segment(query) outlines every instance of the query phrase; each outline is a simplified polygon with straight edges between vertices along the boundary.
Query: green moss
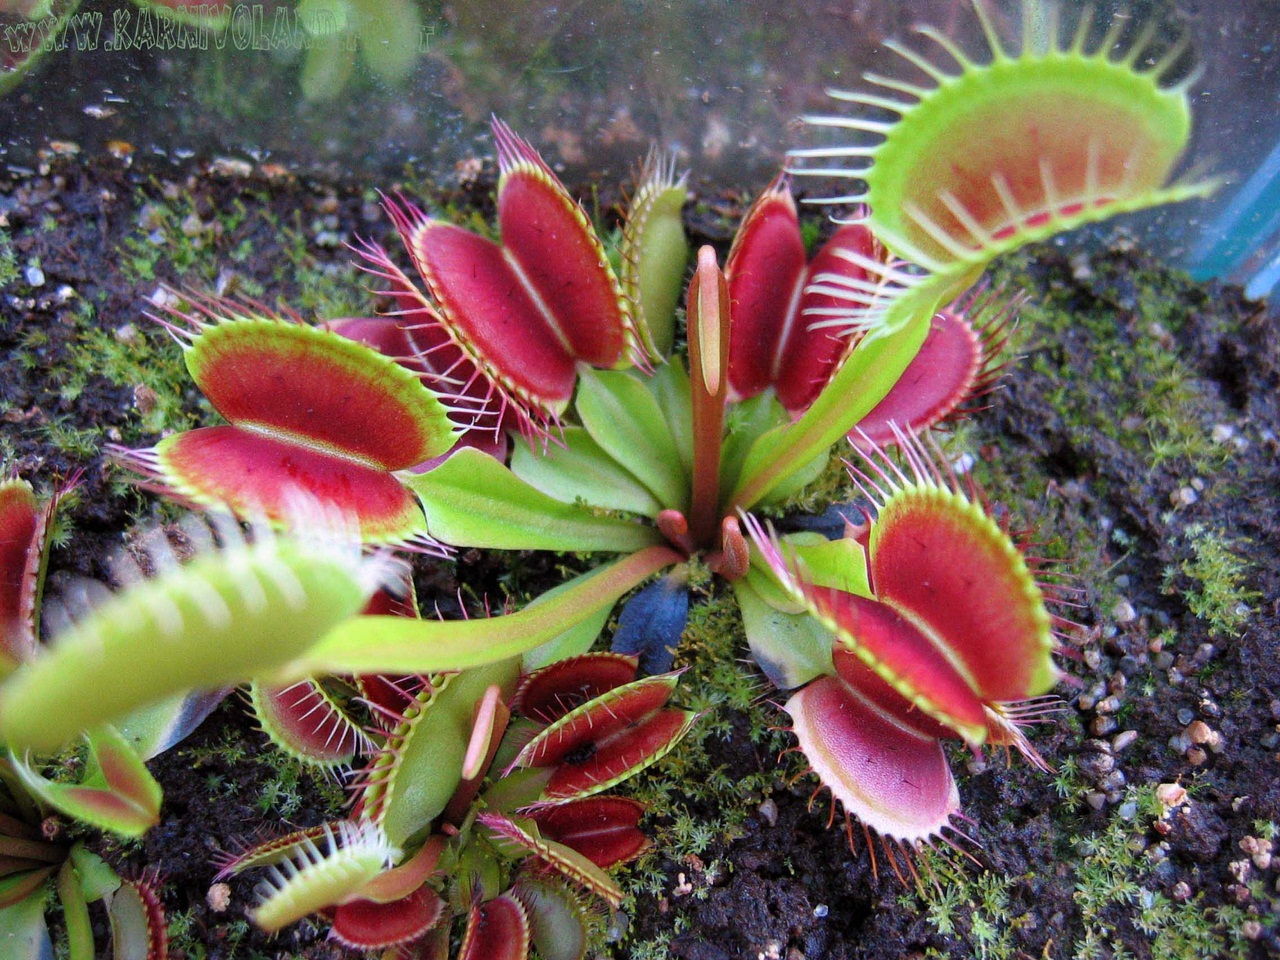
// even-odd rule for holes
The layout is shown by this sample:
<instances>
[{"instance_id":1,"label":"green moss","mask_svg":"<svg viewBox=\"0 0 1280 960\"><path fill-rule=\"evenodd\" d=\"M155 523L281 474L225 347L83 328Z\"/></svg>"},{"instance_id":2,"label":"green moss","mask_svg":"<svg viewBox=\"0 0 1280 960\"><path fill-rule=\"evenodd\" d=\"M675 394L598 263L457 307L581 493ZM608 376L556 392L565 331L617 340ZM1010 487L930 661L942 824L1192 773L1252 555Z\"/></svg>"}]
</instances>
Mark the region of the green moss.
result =
<instances>
[{"instance_id":1,"label":"green moss","mask_svg":"<svg viewBox=\"0 0 1280 960\"><path fill-rule=\"evenodd\" d=\"M665 860L681 863L713 853L742 835L746 819L785 778L802 772L791 754L777 765L771 762L790 746L788 735L772 726L777 717L758 705L766 684L760 674L742 659L740 618L732 596L698 564L691 564L690 583L695 594L689 621L678 655L676 667L687 667L676 694L680 704L703 714L689 735L668 756L627 785L633 795L649 806L648 830L655 844L623 880L629 898L656 898L667 894L673 878L661 865ZM723 751L721 744L745 732L759 757L768 758L759 770L732 778L717 758ZM630 945L625 957L666 957L666 938ZM706 894L706 879L725 867L713 860L696 879L690 871L694 897Z\"/></svg>"},{"instance_id":2,"label":"green moss","mask_svg":"<svg viewBox=\"0 0 1280 960\"><path fill-rule=\"evenodd\" d=\"M1006 960L1018 954L1012 934L1030 918L1025 914L1015 915L1009 893L1016 879L994 872L980 872L971 875L950 858L932 849L925 849L920 856L923 872L938 882L918 884L915 893L931 926L944 937L958 941L968 948L967 953L981 960ZM946 956L932 950L925 956Z\"/></svg>"},{"instance_id":3,"label":"green moss","mask_svg":"<svg viewBox=\"0 0 1280 960\"><path fill-rule=\"evenodd\" d=\"M1247 566L1232 550L1230 542L1221 535L1198 524L1190 524L1183 534L1192 557L1164 571L1164 591L1168 594L1181 594L1191 612L1209 625L1211 632L1219 636L1238 636L1250 617L1249 604L1260 595L1244 586Z\"/></svg>"},{"instance_id":4,"label":"green moss","mask_svg":"<svg viewBox=\"0 0 1280 960\"><path fill-rule=\"evenodd\" d=\"M1169 335L1185 326L1190 309L1184 296L1191 282L1175 273L1145 271L1119 258L1097 257L1086 275L1078 272L1082 289L1056 281L1045 291L1044 278L1030 273L1036 254L1028 252L1006 259L993 272L994 282L1013 288L1039 291L1020 311L1020 325L1013 335L1011 349L1027 355L1031 369L1045 378L1047 397L1069 434L1086 444L1090 437L1105 436L1143 459L1150 469L1167 466L1187 474L1210 473L1227 461L1230 450L1212 439L1212 424L1204 420L1212 397L1207 386L1178 353Z\"/></svg>"},{"instance_id":5,"label":"green moss","mask_svg":"<svg viewBox=\"0 0 1280 960\"><path fill-rule=\"evenodd\" d=\"M253 248L236 234L249 217L249 209L242 198L237 198L216 210L207 220L202 217L194 198L182 191L172 200L164 199L163 192L153 183L140 190L137 196L138 224L134 232L123 240L119 253L121 270L126 279L135 283L151 283L161 273L185 278L191 273L204 286L213 286L225 261L242 262L250 256ZM263 197L248 197L258 206Z\"/></svg>"},{"instance_id":6,"label":"green moss","mask_svg":"<svg viewBox=\"0 0 1280 960\"><path fill-rule=\"evenodd\" d=\"M1146 884L1152 862L1146 852L1148 826L1163 812L1152 785L1128 790L1127 801L1136 805L1136 813L1127 820L1118 810L1103 831L1076 839L1076 884L1073 896L1080 910L1084 933L1072 947L1075 960L1107 960L1128 955L1117 937L1120 924L1128 924L1151 941L1151 957L1176 957L1180 960L1215 960L1248 955L1248 945L1241 931L1247 915L1237 907L1207 907L1200 896L1178 905Z\"/></svg>"},{"instance_id":7,"label":"green moss","mask_svg":"<svg viewBox=\"0 0 1280 960\"><path fill-rule=\"evenodd\" d=\"M18 274L16 259L7 230L0 229L0 291L17 278Z\"/></svg>"},{"instance_id":8,"label":"green moss","mask_svg":"<svg viewBox=\"0 0 1280 960\"><path fill-rule=\"evenodd\" d=\"M193 391L180 349L158 328L124 326L113 332L104 329L97 323L92 303L81 300L76 311L76 332L69 344L69 361L57 374L60 391L67 400L80 393L92 377L102 377L112 384L131 389L138 418L124 439L133 443L142 433L153 434L192 427L200 419L191 408Z\"/></svg>"}]
</instances>

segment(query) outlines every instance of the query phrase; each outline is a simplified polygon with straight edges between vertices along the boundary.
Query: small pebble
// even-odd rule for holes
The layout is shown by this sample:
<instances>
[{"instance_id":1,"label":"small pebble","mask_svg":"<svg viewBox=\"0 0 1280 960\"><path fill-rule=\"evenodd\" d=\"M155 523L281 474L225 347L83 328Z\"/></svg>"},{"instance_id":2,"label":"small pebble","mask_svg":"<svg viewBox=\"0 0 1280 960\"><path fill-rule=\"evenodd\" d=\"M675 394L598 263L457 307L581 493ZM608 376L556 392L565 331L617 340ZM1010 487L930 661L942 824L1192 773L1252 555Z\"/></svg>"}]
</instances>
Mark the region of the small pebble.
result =
<instances>
[{"instance_id":1,"label":"small pebble","mask_svg":"<svg viewBox=\"0 0 1280 960\"><path fill-rule=\"evenodd\" d=\"M1185 707L1179 709L1176 716L1179 723L1184 726L1189 724L1195 719L1195 712L1190 708Z\"/></svg>"},{"instance_id":2,"label":"small pebble","mask_svg":"<svg viewBox=\"0 0 1280 960\"><path fill-rule=\"evenodd\" d=\"M1241 927L1241 932L1247 940L1254 941L1260 939L1262 932L1262 926L1261 922L1255 919L1249 919L1242 922Z\"/></svg>"},{"instance_id":3,"label":"small pebble","mask_svg":"<svg viewBox=\"0 0 1280 960\"><path fill-rule=\"evenodd\" d=\"M1100 781L1099 786L1106 790L1110 793L1116 791L1125 786L1127 780L1122 770L1113 770Z\"/></svg>"},{"instance_id":4,"label":"small pebble","mask_svg":"<svg viewBox=\"0 0 1280 960\"><path fill-rule=\"evenodd\" d=\"M1117 811L1118 815L1125 820L1131 820L1136 816L1137 810L1137 804L1133 801L1126 801L1119 805Z\"/></svg>"},{"instance_id":5,"label":"small pebble","mask_svg":"<svg viewBox=\"0 0 1280 960\"><path fill-rule=\"evenodd\" d=\"M187 237L192 238L199 236L205 232L207 228L206 225L199 215L193 212L183 219L180 225L181 232Z\"/></svg>"},{"instance_id":6,"label":"small pebble","mask_svg":"<svg viewBox=\"0 0 1280 960\"><path fill-rule=\"evenodd\" d=\"M829 912L829 907L825 904L819 904L813 908L813 916L820 919L826 917Z\"/></svg>"},{"instance_id":7,"label":"small pebble","mask_svg":"<svg viewBox=\"0 0 1280 960\"><path fill-rule=\"evenodd\" d=\"M1203 745L1209 742L1212 737L1214 731L1202 720L1196 720L1188 725L1186 732L1192 743L1199 745Z\"/></svg>"},{"instance_id":8,"label":"small pebble","mask_svg":"<svg viewBox=\"0 0 1280 960\"><path fill-rule=\"evenodd\" d=\"M1113 751L1117 753L1122 751L1136 742L1139 736L1138 732L1133 730L1128 730L1120 733L1114 737L1111 744Z\"/></svg>"},{"instance_id":9,"label":"small pebble","mask_svg":"<svg viewBox=\"0 0 1280 960\"><path fill-rule=\"evenodd\" d=\"M1154 667L1158 670L1168 670L1173 664L1175 660L1174 655L1167 651L1160 651L1155 654L1152 661Z\"/></svg>"},{"instance_id":10,"label":"small pebble","mask_svg":"<svg viewBox=\"0 0 1280 960\"><path fill-rule=\"evenodd\" d=\"M1204 643L1199 645L1192 659L1193 663L1197 666L1203 666L1211 661L1216 653L1216 646L1210 643Z\"/></svg>"},{"instance_id":11,"label":"small pebble","mask_svg":"<svg viewBox=\"0 0 1280 960\"><path fill-rule=\"evenodd\" d=\"M1170 500L1173 506L1190 506L1198 501L1199 496L1195 490L1190 486L1183 486L1170 495Z\"/></svg>"},{"instance_id":12,"label":"small pebble","mask_svg":"<svg viewBox=\"0 0 1280 960\"><path fill-rule=\"evenodd\" d=\"M1097 754L1090 754L1081 759L1079 766L1082 774L1088 779L1097 780L1110 773L1115 768L1115 759L1109 754L1099 753Z\"/></svg>"},{"instance_id":13,"label":"small pebble","mask_svg":"<svg viewBox=\"0 0 1280 960\"><path fill-rule=\"evenodd\" d=\"M1101 715L1096 717L1090 725L1090 729L1093 734L1100 737L1108 735L1114 732L1118 727L1118 723L1115 718L1107 715Z\"/></svg>"},{"instance_id":14,"label":"small pebble","mask_svg":"<svg viewBox=\"0 0 1280 960\"><path fill-rule=\"evenodd\" d=\"M231 178L248 178L252 173L252 165L246 161L230 158L220 157L214 159L209 166L210 173Z\"/></svg>"},{"instance_id":15,"label":"small pebble","mask_svg":"<svg viewBox=\"0 0 1280 960\"><path fill-rule=\"evenodd\" d=\"M1111 609L1111 617L1118 623L1129 623L1137 619L1137 613L1131 602L1127 599L1120 599Z\"/></svg>"},{"instance_id":16,"label":"small pebble","mask_svg":"<svg viewBox=\"0 0 1280 960\"><path fill-rule=\"evenodd\" d=\"M778 810L776 802L771 798L766 798L759 806L758 811L761 818L767 825L771 827L776 826L778 819Z\"/></svg>"},{"instance_id":17,"label":"small pebble","mask_svg":"<svg viewBox=\"0 0 1280 960\"><path fill-rule=\"evenodd\" d=\"M1101 654L1096 649L1091 649L1084 652L1083 657L1085 664L1091 669L1096 669L1101 661Z\"/></svg>"},{"instance_id":18,"label":"small pebble","mask_svg":"<svg viewBox=\"0 0 1280 960\"><path fill-rule=\"evenodd\" d=\"M232 894L231 887L226 883L221 882L212 884L207 892L206 901L211 911L215 913L223 913L229 908Z\"/></svg>"},{"instance_id":19,"label":"small pebble","mask_svg":"<svg viewBox=\"0 0 1280 960\"><path fill-rule=\"evenodd\" d=\"M1213 426L1213 443L1225 443L1236 435L1236 428L1227 423L1215 423Z\"/></svg>"},{"instance_id":20,"label":"small pebble","mask_svg":"<svg viewBox=\"0 0 1280 960\"><path fill-rule=\"evenodd\" d=\"M1174 886L1172 892L1173 899L1180 901L1187 901L1192 895L1192 890L1187 882L1180 880Z\"/></svg>"},{"instance_id":21,"label":"small pebble","mask_svg":"<svg viewBox=\"0 0 1280 960\"><path fill-rule=\"evenodd\" d=\"M1099 714L1109 714L1114 713L1120 709L1121 703L1117 697L1113 696L1108 696L1098 702L1095 709Z\"/></svg>"},{"instance_id":22,"label":"small pebble","mask_svg":"<svg viewBox=\"0 0 1280 960\"><path fill-rule=\"evenodd\" d=\"M1106 803L1106 794L1098 791L1091 791L1086 794L1085 800L1093 810L1102 810Z\"/></svg>"},{"instance_id":23,"label":"small pebble","mask_svg":"<svg viewBox=\"0 0 1280 960\"><path fill-rule=\"evenodd\" d=\"M1187 802L1187 792L1181 785L1174 783L1162 783L1156 787L1156 797L1165 809L1173 809Z\"/></svg>"},{"instance_id":24,"label":"small pebble","mask_svg":"<svg viewBox=\"0 0 1280 960\"><path fill-rule=\"evenodd\" d=\"M1188 762L1193 766L1202 766L1207 760L1207 753L1199 747L1194 746L1186 751L1186 757Z\"/></svg>"},{"instance_id":25,"label":"small pebble","mask_svg":"<svg viewBox=\"0 0 1280 960\"><path fill-rule=\"evenodd\" d=\"M35 264L30 264L25 268L24 275L27 284L32 287L41 287L45 282L45 275L40 267Z\"/></svg>"}]
</instances>

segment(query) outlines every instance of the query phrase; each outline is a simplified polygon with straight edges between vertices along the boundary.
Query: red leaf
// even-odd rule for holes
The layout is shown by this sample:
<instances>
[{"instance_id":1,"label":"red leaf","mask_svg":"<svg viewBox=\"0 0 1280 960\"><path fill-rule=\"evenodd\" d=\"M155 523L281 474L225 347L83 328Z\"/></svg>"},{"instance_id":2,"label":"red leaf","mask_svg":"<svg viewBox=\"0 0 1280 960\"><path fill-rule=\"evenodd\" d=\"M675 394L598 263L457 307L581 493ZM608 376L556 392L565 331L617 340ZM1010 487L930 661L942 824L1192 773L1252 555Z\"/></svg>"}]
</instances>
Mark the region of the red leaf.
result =
<instances>
[{"instance_id":1,"label":"red leaf","mask_svg":"<svg viewBox=\"0 0 1280 960\"><path fill-rule=\"evenodd\" d=\"M611 796L596 796L539 809L531 814L543 836L572 848L603 869L608 869L636 858L648 847L649 842L637 825L645 810L644 804L627 798Z\"/></svg>"},{"instance_id":2,"label":"red leaf","mask_svg":"<svg viewBox=\"0 0 1280 960\"><path fill-rule=\"evenodd\" d=\"M518 264L522 277L535 294L557 339L566 345L572 358L595 366L609 368L626 364L631 340L630 319L623 311L621 292L603 249L587 217L535 151L504 124L495 120L493 126L501 171L498 195L498 211L503 245Z\"/></svg>"},{"instance_id":3,"label":"red leaf","mask_svg":"<svg viewBox=\"0 0 1280 960\"><path fill-rule=\"evenodd\" d=\"M252 689L252 704L259 721L273 741L284 749L308 762L328 766L335 766L349 763L357 753L369 752L371 745L368 737L349 715L333 700L317 681L306 679L287 686L255 684Z\"/></svg>"},{"instance_id":4,"label":"red leaf","mask_svg":"<svg viewBox=\"0 0 1280 960\"><path fill-rule=\"evenodd\" d=\"M420 937L435 926L442 916L444 905L439 895L429 886L421 886L404 898L388 903L359 899L340 905L335 909L331 937L354 949L371 950L382 949L402 944Z\"/></svg>"},{"instance_id":5,"label":"red leaf","mask_svg":"<svg viewBox=\"0 0 1280 960\"><path fill-rule=\"evenodd\" d=\"M592 744L589 752L582 761L572 756L556 767L544 794L546 799L565 799L582 797L611 787L663 756L691 727L697 715L673 708L661 711L634 725L617 732L611 738Z\"/></svg>"},{"instance_id":6,"label":"red leaf","mask_svg":"<svg viewBox=\"0 0 1280 960\"><path fill-rule=\"evenodd\" d=\"M593 749L617 733L643 721L661 708L671 696L677 681L676 675L668 674L642 679L615 689L573 710L539 733L520 752L515 764L527 767L546 767L558 765L570 755Z\"/></svg>"},{"instance_id":7,"label":"red leaf","mask_svg":"<svg viewBox=\"0 0 1280 960\"><path fill-rule=\"evenodd\" d=\"M26 661L35 651L35 639L32 622L44 524L37 500L30 486L22 480L11 479L0 482L0 655L16 663Z\"/></svg>"},{"instance_id":8,"label":"red leaf","mask_svg":"<svg viewBox=\"0 0 1280 960\"><path fill-rule=\"evenodd\" d=\"M527 960L531 933L526 911L518 901L509 895L504 894L486 902L474 904L471 909L466 929L457 960Z\"/></svg>"},{"instance_id":9,"label":"red leaf","mask_svg":"<svg viewBox=\"0 0 1280 960\"><path fill-rule=\"evenodd\" d=\"M736 400L752 397L772 384L777 375L784 332L789 319L793 319L805 268L805 253L794 203L786 179L780 176L754 201L736 235L724 269L730 295L732 324L729 367L730 398Z\"/></svg>"},{"instance_id":10,"label":"red leaf","mask_svg":"<svg viewBox=\"0 0 1280 960\"><path fill-rule=\"evenodd\" d=\"M405 469L446 451L454 439L443 427L445 411L409 372L329 331L274 319L237 319L206 326L187 351L187 362L194 379L216 410L233 424L251 424L287 436L296 436L313 445L334 449L388 470Z\"/></svg>"},{"instance_id":11,"label":"red leaf","mask_svg":"<svg viewBox=\"0 0 1280 960\"><path fill-rule=\"evenodd\" d=\"M425 529L425 520L413 496L390 473L322 450L265 436L234 426L215 426L167 437L157 448L158 477L178 495L204 505L225 503L242 515L264 514L272 521L287 521L292 493L300 486L321 501L334 503L360 520L362 538L371 542L392 542L409 539Z\"/></svg>"},{"instance_id":12,"label":"red leaf","mask_svg":"<svg viewBox=\"0 0 1280 960\"><path fill-rule=\"evenodd\" d=\"M552 414L563 410L571 396L576 378L575 361L567 345L556 334L501 247L462 228L424 218L412 226L405 240L446 324L493 379L501 381L515 395Z\"/></svg>"},{"instance_id":13,"label":"red leaf","mask_svg":"<svg viewBox=\"0 0 1280 960\"><path fill-rule=\"evenodd\" d=\"M523 677L512 703L512 710L523 716L547 724L552 723L579 706L613 689L635 680L637 671L637 658L611 653L596 653L561 660Z\"/></svg>"},{"instance_id":14,"label":"red leaf","mask_svg":"<svg viewBox=\"0 0 1280 960\"><path fill-rule=\"evenodd\" d=\"M921 486L898 495L891 500L873 525L869 556L876 596L911 614L912 619L935 634L968 675L979 698L988 701L1015 701L1044 693L1055 677L1048 656L1052 648L1051 624L1041 594L1020 552L998 525L979 509L946 490Z\"/></svg>"},{"instance_id":15,"label":"red leaf","mask_svg":"<svg viewBox=\"0 0 1280 960\"><path fill-rule=\"evenodd\" d=\"M837 327L814 327L829 317L815 312L832 307L848 310L849 302L821 292L806 292L806 288L820 275L830 274L856 282L875 282L864 268L840 255L843 250L871 259L879 259L883 253L865 224L843 226L817 253L805 273L798 303L792 305L793 315L788 318L775 377L778 399L789 412L796 414L808 408L833 375L838 364L849 348L851 335Z\"/></svg>"},{"instance_id":16,"label":"red leaf","mask_svg":"<svg viewBox=\"0 0 1280 960\"><path fill-rule=\"evenodd\" d=\"M943 420L968 398L982 371L985 355L984 344L965 318L958 313L944 311L935 315L928 335L920 351L885 397L849 434L849 439L856 444L882 447L896 443L893 427L918 435Z\"/></svg>"},{"instance_id":17,"label":"red leaf","mask_svg":"<svg viewBox=\"0 0 1280 960\"><path fill-rule=\"evenodd\" d=\"M940 741L900 726L870 706L837 677L823 676L790 698L785 708L794 721L794 731L812 768L849 813L880 834L910 842L936 836L959 809L959 798Z\"/></svg>"},{"instance_id":18,"label":"red leaf","mask_svg":"<svg viewBox=\"0 0 1280 960\"><path fill-rule=\"evenodd\" d=\"M933 639L889 605L830 588L806 585L804 589L822 619L831 624L877 665L877 671L926 712L972 742L982 743L987 724L982 702L963 675L954 666Z\"/></svg>"}]
</instances>

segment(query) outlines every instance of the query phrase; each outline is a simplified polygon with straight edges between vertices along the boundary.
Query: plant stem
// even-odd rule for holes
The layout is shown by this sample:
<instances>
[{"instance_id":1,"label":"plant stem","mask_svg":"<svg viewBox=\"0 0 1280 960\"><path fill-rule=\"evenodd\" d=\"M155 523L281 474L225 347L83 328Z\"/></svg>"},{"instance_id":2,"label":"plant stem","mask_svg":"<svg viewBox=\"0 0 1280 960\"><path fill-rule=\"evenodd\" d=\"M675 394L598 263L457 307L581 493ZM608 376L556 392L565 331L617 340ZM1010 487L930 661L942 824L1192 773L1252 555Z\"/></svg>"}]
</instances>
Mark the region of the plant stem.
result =
<instances>
[{"instance_id":1,"label":"plant stem","mask_svg":"<svg viewBox=\"0 0 1280 960\"><path fill-rule=\"evenodd\" d=\"M292 682L304 677L321 674L374 673L424 673L472 668L520 655L587 619L659 570L685 559L673 548L655 544L594 571L571 585L515 613L492 617L450 621L420 620L394 616L360 616L342 622L299 659L288 665L272 682Z\"/></svg>"},{"instance_id":2,"label":"plant stem","mask_svg":"<svg viewBox=\"0 0 1280 960\"><path fill-rule=\"evenodd\" d=\"M725 278L717 263L714 249L704 245L698 252L698 264L689 288L687 305L693 432L693 462L692 491L689 520L693 542L704 549L713 547L718 527L721 450L727 390L727 363L730 333L729 297Z\"/></svg>"}]
</instances>

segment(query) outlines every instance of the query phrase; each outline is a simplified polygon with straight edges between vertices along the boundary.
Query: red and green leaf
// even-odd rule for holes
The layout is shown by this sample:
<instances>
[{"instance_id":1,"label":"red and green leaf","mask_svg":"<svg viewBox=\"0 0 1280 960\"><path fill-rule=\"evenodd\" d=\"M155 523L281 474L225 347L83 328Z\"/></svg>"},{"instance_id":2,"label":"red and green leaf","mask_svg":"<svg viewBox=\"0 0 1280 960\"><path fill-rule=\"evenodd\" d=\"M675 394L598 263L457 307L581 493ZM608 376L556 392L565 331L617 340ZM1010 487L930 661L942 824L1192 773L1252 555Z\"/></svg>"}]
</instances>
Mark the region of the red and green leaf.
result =
<instances>
[{"instance_id":1,"label":"red and green leaf","mask_svg":"<svg viewBox=\"0 0 1280 960\"><path fill-rule=\"evenodd\" d=\"M839 99L900 116L893 124L864 116L810 118L814 124L852 129L883 142L797 151L796 158L850 158L863 167L850 173L867 183L865 194L840 200L863 199L871 205L871 225L895 253L938 271L958 265L969 281L993 257L1035 240L1119 213L1204 194L1211 184L1165 185L1191 133L1186 82L1169 82L1185 46L1155 47L1150 32L1134 31L1137 40L1127 49L1117 43L1121 21L1103 38L1090 37L1091 17L1082 13L1072 36L1059 31L1056 17L1045 37L1024 36L1018 45L1000 37L982 3L974 4L989 50L973 59L940 32L926 26L919 32L939 45L951 62L942 64L905 46L894 49L933 81L927 87L892 79L871 78L889 92L839 94Z\"/></svg>"},{"instance_id":2,"label":"red and green leaf","mask_svg":"<svg viewBox=\"0 0 1280 960\"><path fill-rule=\"evenodd\" d=\"M424 935L440 921L444 911L444 904L438 893L424 884L402 899L384 903L363 899L352 900L335 907L330 937L350 948L360 950L380 950L410 942Z\"/></svg>"},{"instance_id":3,"label":"red and green leaf","mask_svg":"<svg viewBox=\"0 0 1280 960\"><path fill-rule=\"evenodd\" d=\"M905 486L886 499L872 528L869 550L871 577L877 597L910 616L917 625L937 639L953 663L965 673L973 690L984 701L1015 701L1042 694L1054 685L1058 676L1050 658L1054 647L1051 618L1044 605L1044 597L1019 548L986 512L959 493L934 483Z\"/></svg>"},{"instance_id":4,"label":"red and green leaf","mask_svg":"<svg viewBox=\"0 0 1280 960\"><path fill-rule=\"evenodd\" d=\"M372 745L368 736L360 726L318 680L306 679L285 686L260 683L251 684L249 693L251 705L259 722L274 744L304 763L327 768L348 765L357 754L370 752Z\"/></svg>"},{"instance_id":5,"label":"red and green leaf","mask_svg":"<svg viewBox=\"0 0 1280 960\"><path fill-rule=\"evenodd\" d=\"M465 933L458 954L458 960L527 960L531 938L530 924L525 907L515 898L507 893L486 902L473 904L468 917Z\"/></svg>"},{"instance_id":6,"label":"red and green leaf","mask_svg":"<svg viewBox=\"0 0 1280 960\"><path fill-rule=\"evenodd\" d=\"M14 766L25 787L43 801L66 815L127 837L138 837L159 822L161 790L144 765L119 734L109 728L103 728L87 736L89 748L84 777L80 784L53 782L41 776L25 762L15 759Z\"/></svg>"},{"instance_id":7,"label":"red and green leaf","mask_svg":"<svg viewBox=\"0 0 1280 960\"><path fill-rule=\"evenodd\" d=\"M650 844L638 825L645 811L644 804L628 798L612 796L595 796L552 806L540 807L530 813L542 836L574 849L602 869L609 869L639 857Z\"/></svg>"},{"instance_id":8,"label":"red and green leaf","mask_svg":"<svg viewBox=\"0 0 1280 960\"><path fill-rule=\"evenodd\" d=\"M793 721L800 747L815 773L847 811L878 834L910 843L937 836L959 809L959 797L940 741L904 726L874 708L840 678L828 676L815 681L793 696L785 706Z\"/></svg>"},{"instance_id":9,"label":"red and green leaf","mask_svg":"<svg viewBox=\"0 0 1280 960\"><path fill-rule=\"evenodd\" d=\"M512 704L512 710L525 717L547 724L553 723L575 708L613 689L636 680L638 660L634 657L610 653L593 653L560 660L522 678Z\"/></svg>"}]
</instances>

